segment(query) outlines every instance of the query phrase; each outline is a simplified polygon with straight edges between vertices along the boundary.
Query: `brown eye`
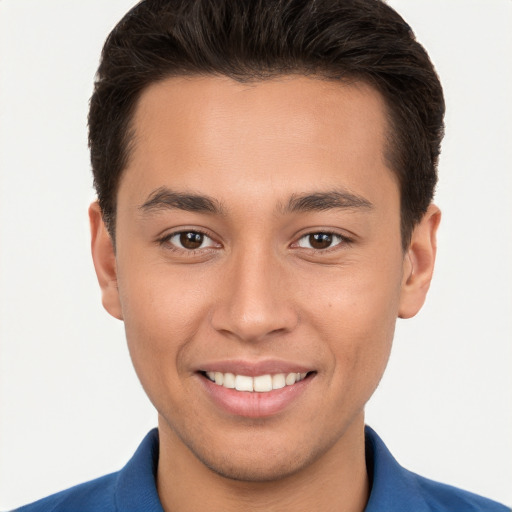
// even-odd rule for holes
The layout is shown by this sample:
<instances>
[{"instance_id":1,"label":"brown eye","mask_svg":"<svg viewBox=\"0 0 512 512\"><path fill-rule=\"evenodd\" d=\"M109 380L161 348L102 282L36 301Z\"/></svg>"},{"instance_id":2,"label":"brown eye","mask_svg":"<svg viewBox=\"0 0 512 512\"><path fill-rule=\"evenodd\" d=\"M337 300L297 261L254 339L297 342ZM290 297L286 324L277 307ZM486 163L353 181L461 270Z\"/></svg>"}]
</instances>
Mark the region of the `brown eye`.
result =
<instances>
[{"instance_id":1,"label":"brown eye","mask_svg":"<svg viewBox=\"0 0 512 512\"><path fill-rule=\"evenodd\" d=\"M167 239L169 243L175 246L180 249L191 250L202 249L216 245L211 238L204 234L200 232L196 231L182 231L174 234Z\"/></svg>"},{"instance_id":2,"label":"brown eye","mask_svg":"<svg viewBox=\"0 0 512 512\"><path fill-rule=\"evenodd\" d=\"M312 233L304 236L297 242L300 247L318 250L327 249L333 246L338 245L344 241L343 237L339 235L332 233L324 233L321 232L317 233Z\"/></svg>"},{"instance_id":3,"label":"brown eye","mask_svg":"<svg viewBox=\"0 0 512 512\"><path fill-rule=\"evenodd\" d=\"M330 247L332 243L332 235L325 233L318 233L309 235L309 242L311 246L316 249L324 249Z\"/></svg>"},{"instance_id":4,"label":"brown eye","mask_svg":"<svg viewBox=\"0 0 512 512\"><path fill-rule=\"evenodd\" d=\"M180 234L180 242L183 247L187 249L198 249L202 245L204 237L203 233L193 232L184 232Z\"/></svg>"}]
</instances>

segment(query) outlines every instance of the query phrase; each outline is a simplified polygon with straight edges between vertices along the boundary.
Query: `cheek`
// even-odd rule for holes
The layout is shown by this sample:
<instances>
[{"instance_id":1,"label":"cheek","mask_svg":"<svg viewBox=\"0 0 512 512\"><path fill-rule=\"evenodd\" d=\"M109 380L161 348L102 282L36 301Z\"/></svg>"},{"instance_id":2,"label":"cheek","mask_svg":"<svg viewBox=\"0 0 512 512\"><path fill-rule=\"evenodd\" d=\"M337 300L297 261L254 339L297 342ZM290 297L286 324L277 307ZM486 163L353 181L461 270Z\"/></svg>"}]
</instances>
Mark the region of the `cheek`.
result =
<instances>
[{"instance_id":1,"label":"cheek","mask_svg":"<svg viewBox=\"0 0 512 512\"><path fill-rule=\"evenodd\" d=\"M149 335L155 350L164 350L172 340L168 338L172 332L172 339L179 339L186 338L188 333L197 323L197 318L201 316L204 306L205 297L199 285L201 276L192 281L186 278L186 272L171 271L165 263L159 262L139 265L132 263L121 265L118 270L120 299L127 331Z\"/></svg>"},{"instance_id":2,"label":"cheek","mask_svg":"<svg viewBox=\"0 0 512 512\"><path fill-rule=\"evenodd\" d=\"M179 386L179 382L185 371L182 362L203 319L207 316L205 298L199 287L170 272L168 266L160 264L148 265L144 267L144 271L135 271L135 264L119 265L119 292L124 319L127 343L134 367L141 382L147 393L154 402L159 392L170 384L174 387Z\"/></svg>"},{"instance_id":3,"label":"cheek","mask_svg":"<svg viewBox=\"0 0 512 512\"><path fill-rule=\"evenodd\" d=\"M379 261L362 264L351 264L338 268L333 268L331 272L319 271L312 280L310 276L304 276L302 280L304 284L302 296L312 319L322 331L339 333L341 337L352 333L370 341L374 338L388 338L393 331L397 316L401 287L401 263L397 260L391 262Z\"/></svg>"},{"instance_id":4,"label":"cheek","mask_svg":"<svg viewBox=\"0 0 512 512\"><path fill-rule=\"evenodd\" d=\"M308 321L313 332L317 332L324 341L324 347L332 363L331 368L331 377L347 391L346 396L361 397L361 393L369 397L379 382L389 358L398 310L401 278L401 267L397 263L389 264L356 266L339 269L324 281L317 279L317 286L311 288L308 295ZM359 393L354 391L359 386Z\"/></svg>"}]
</instances>

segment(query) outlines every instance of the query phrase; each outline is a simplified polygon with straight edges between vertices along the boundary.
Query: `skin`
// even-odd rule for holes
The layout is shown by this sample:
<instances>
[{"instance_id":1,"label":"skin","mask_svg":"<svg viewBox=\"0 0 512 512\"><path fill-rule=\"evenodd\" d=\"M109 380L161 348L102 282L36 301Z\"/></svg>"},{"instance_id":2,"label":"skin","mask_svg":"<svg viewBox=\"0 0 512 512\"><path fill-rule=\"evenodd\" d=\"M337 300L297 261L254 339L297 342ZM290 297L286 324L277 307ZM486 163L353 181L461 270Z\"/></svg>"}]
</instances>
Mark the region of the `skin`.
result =
<instances>
[{"instance_id":1,"label":"skin","mask_svg":"<svg viewBox=\"0 0 512 512\"><path fill-rule=\"evenodd\" d=\"M384 158L387 127L384 102L379 93L364 83L347 85L303 77L286 77L248 84L214 77L171 78L149 87L142 94L133 119L134 146L119 185L115 253L96 202L91 207L92 253L107 312L124 321L131 358L144 388L158 412L161 444L157 480L159 494L165 510L363 511L369 492L364 455L364 406L378 385L388 360L397 317L410 318L421 308L432 276L440 211L433 204L414 230L408 251L402 251L400 235L400 199L397 181ZM232 359L254 362L270 360L297 363L313 371L302 393L277 414L254 418L228 413L210 399L198 370L209 364ZM164 187L176 193L209 196L217 211L189 211L182 205L154 195ZM195 251L182 247L179 232L205 232L201 248ZM331 192L321 208L299 207L297 197ZM336 234L319 248L311 248L310 233ZM333 201L332 191L349 195L349 205Z\"/></svg>"}]
</instances>

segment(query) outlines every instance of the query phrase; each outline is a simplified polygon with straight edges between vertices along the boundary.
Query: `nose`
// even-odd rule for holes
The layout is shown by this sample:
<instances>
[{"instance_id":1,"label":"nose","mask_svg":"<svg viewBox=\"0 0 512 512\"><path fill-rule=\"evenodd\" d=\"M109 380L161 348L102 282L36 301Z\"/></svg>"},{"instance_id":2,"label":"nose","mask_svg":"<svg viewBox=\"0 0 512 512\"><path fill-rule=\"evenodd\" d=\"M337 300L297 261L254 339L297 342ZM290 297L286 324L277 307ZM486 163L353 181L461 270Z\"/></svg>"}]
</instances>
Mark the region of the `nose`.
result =
<instances>
[{"instance_id":1,"label":"nose","mask_svg":"<svg viewBox=\"0 0 512 512\"><path fill-rule=\"evenodd\" d=\"M290 332L295 328L298 323L299 318L297 310L293 303L291 290L289 290L286 263L270 251L260 247L259 250L249 250L232 254L231 260L222 277L222 292L212 314L211 319L213 328L225 335L237 338L241 341L255 342Z\"/></svg>"}]
</instances>

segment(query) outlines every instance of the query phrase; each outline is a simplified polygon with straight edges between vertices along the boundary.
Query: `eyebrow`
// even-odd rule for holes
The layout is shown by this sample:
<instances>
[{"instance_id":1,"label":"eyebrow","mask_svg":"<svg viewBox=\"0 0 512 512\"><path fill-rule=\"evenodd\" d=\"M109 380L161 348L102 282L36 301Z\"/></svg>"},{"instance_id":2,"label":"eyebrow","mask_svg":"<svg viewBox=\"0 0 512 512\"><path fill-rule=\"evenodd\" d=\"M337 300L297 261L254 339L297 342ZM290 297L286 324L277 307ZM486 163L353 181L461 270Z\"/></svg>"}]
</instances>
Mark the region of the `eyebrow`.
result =
<instances>
[{"instance_id":1,"label":"eyebrow","mask_svg":"<svg viewBox=\"0 0 512 512\"><path fill-rule=\"evenodd\" d=\"M179 192L174 191L165 187L160 187L151 193L148 198L138 209L145 213L150 213L162 210L173 209L178 209L191 212L214 214L221 214L225 211L220 202L213 198L203 195L193 193Z\"/></svg>"},{"instance_id":2,"label":"eyebrow","mask_svg":"<svg viewBox=\"0 0 512 512\"><path fill-rule=\"evenodd\" d=\"M356 195L347 191L331 190L333 191L317 192L299 195L295 194L289 199L288 203L283 209L284 213L319 211L323 211L333 209L373 209L373 204L368 200L361 196Z\"/></svg>"},{"instance_id":3,"label":"eyebrow","mask_svg":"<svg viewBox=\"0 0 512 512\"><path fill-rule=\"evenodd\" d=\"M206 195L174 191L166 187L160 187L151 193L148 198L139 208L142 212L147 213L171 209L179 209L185 211L218 215L224 214L225 210L219 201ZM286 205L278 208L283 214L300 212L321 211L333 209L373 209L373 204L365 198L346 191L333 190L329 191L300 194L293 194Z\"/></svg>"}]
</instances>

